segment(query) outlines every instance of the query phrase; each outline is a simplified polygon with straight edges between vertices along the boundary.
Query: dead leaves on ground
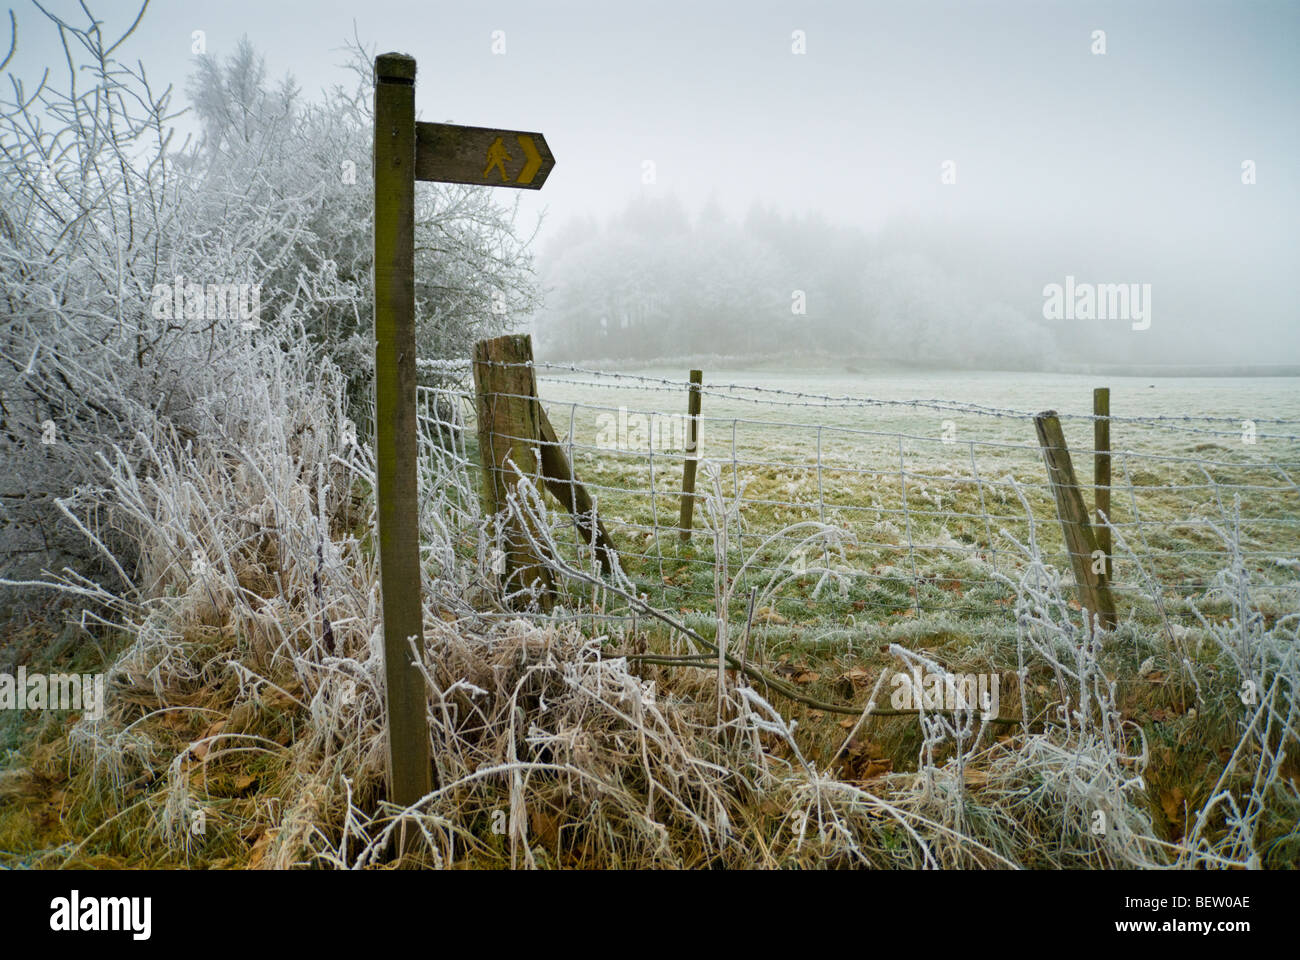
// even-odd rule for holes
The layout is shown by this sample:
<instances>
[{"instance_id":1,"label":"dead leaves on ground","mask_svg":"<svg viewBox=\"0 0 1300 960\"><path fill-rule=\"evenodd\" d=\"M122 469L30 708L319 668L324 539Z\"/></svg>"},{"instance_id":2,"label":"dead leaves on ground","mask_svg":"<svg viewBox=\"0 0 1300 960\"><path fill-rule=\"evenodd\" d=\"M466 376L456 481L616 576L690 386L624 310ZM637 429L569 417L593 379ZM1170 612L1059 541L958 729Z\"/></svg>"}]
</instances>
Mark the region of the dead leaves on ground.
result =
<instances>
[{"instance_id":1,"label":"dead leaves on ground","mask_svg":"<svg viewBox=\"0 0 1300 960\"><path fill-rule=\"evenodd\" d=\"M274 839L277 831L272 828L263 829L251 848L247 865L247 869L256 869L262 864L267 850Z\"/></svg>"},{"instance_id":2,"label":"dead leaves on ground","mask_svg":"<svg viewBox=\"0 0 1300 960\"><path fill-rule=\"evenodd\" d=\"M215 738L224 730L227 720L223 718L210 724L195 742L191 743L188 753L200 764L205 758L210 750Z\"/></svg>"},{"instance_id":3,"label":"dead leaves on ground","mask_svg":"<svg viewBox=\"0 0 1300 960\"><path fill-rule=\"evenodd\" d=\"M1176 842L1182 838L1187 815L1188 806L1182 787L1175 786L1171 789L1160 793L1160 804L1168 822L1171 833L1171 839Z\"/></svg>"},{"instance_id":4,"label":"dead leaves on ground","mask_svg":"<svg viewBox=\"0 0 1300 960\"><path fill-rule=\"evenodd\" d=\"M773 670L778 676L788 679L800 685L805 685L816 682L822 678L820 673L809 669L806 665L789 663L788 655L782 655Z\"/></svg>"},{"instance_id":5,"label":"dead leaves on ground","mask_svg":"<svg viewBox=\"0 0 1300 960\"><path fill-rule=\"evenodd\" d=\"M862 666L854 666L838 676L835 682L836 692L841 696L847 699L853 698L859 690L869 686L872 678L871 672Z\"/></svg>"},{"instance_id":6,"label":"dead leaves on ground","mask_svg":"<svg viewBox=\"0 0 1300 960\"><path fill-rule=\"evenodd\" d=\"M840 757L839 776L846 781L864 783L883 776L893 771L893 758L886 757L880 747L872 741L855 738L849 741Z\"/></svg>"}]
</instances>

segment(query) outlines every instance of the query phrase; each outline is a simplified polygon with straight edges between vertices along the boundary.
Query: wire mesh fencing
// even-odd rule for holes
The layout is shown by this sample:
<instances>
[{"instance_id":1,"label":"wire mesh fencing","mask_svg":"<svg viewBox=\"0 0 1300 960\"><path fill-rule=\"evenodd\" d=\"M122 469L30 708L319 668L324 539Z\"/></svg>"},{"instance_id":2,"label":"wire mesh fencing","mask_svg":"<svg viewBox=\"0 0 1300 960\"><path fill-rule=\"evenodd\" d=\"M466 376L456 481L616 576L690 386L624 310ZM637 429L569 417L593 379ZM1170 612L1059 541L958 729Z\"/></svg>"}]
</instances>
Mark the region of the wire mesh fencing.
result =
<instances>
[{"instance_id":1,"label":"wire mesh fencing","mask_svg":"<svg viewBox=\"0 0 1300 960\"><path fill-rule=\"evenodd\" d=\"M586 488L617 547L622 570L647 603L680 614L717 614L721 597L744 622L829 634L913 619L927 630L974 631L1014 627L1016 584L1035 555L1067 574L1071 567L1031 410L949 400L838 396L704 378L696 450L690 448L689 380L533 362L539 398L575 477ZM1122 619L1139 624L1190 622L1199 610L1214 611L1222 573L1233 563L1243 565L1263 611L1298 610L1300 420L1246 413L1119 412L1109 417L1110 449L1094 449L1095 414L1058 411L1084 503L1094 512L1097 455L1110 455L1110 510L1105 523L1113 538L1109 581ZM467 531L484 524L476 403L471 389L451 386L419 389L424 498L438 516L424 520ZM574 569L592 569L591 549L581 527L558 508L546 517L548 544ZM699 461L692 530L682 529L683 469L692 456ZM536 436L509 439L543 444ZM607 615L627 614L611 603Z\"/></svg>"}]
</instances>

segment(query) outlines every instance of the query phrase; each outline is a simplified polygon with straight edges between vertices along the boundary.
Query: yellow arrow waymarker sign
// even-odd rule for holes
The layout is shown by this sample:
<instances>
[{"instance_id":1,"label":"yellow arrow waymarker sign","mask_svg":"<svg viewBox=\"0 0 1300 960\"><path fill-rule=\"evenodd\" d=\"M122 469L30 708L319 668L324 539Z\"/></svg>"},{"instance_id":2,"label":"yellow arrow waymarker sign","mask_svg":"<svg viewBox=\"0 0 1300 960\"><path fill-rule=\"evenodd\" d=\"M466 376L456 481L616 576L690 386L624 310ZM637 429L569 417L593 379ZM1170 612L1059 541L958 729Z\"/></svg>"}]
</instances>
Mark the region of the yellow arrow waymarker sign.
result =
<instances>
[{"instance_id":1,"label":"yellow arrow waymarker sign","mask_svg":"<svg viewBox=\"0 0 1300 960\"><path fill-rule=\"evenodd\" d=\"M417 180L532 189L540 189L556 162L542 134L436 123L416 123L416 156L414 173Z\"/></svg>"}]
</instances>

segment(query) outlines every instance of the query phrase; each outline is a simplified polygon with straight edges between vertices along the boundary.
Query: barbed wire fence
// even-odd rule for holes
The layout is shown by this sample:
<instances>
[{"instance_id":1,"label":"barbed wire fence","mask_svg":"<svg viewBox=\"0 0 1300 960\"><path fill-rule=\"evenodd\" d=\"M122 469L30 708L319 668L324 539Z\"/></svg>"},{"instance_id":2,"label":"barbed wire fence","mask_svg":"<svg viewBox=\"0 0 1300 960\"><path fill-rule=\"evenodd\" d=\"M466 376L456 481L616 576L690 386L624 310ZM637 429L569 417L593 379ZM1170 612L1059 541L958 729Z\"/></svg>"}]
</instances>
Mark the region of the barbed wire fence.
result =
<instances>
[{"instance_id":1,"label":"barbed wire fence","mask_svg":"<svg viewBox=\"0 0 1300 960\"><path fill-rule=\"evenodd\" d=\"M688 380L530 361L536 379L538 397L576 480L588 491L617 548L622 572L649 603L685 615L715 612L723 578L737 618L766 627L808 628L823 635L911 618L954 630L990 624L1013 628L1014 579L1024 567L1029 542L1062 571L1070 568L1058 507L1034 430L1036 412L946 399L901 400L829 395L706 379L699 387L698 448L689 450ZM1114 442L1106 451L1092 446L1096 414L1061 412L1059 416L1087 510L1095 504L1092 464L1098 453L1112 458L1108 523L1114 539L1109 581L1122 618L1141 623L1193 617L1187 601L1210 602L1220 572L1237 556L1266 609L1300 610L1300 486L1300 420L1246 413L1124 413L1107 416ZM422 522L465 531L490 525L479 496L481 472L475 394L466 383L470 362L421 362L421 372L441 382L418 390L422 462ZM561 545L572 568L593 569L593 548L579 523L558 509L546 518L548 543ZM684 466L694 455L701 466L693 532L681 529ZM636 614L613 603L600 615L623 619ZM508 436L509 441L544 445L536 436ZM539 491L544 480L536 466L528 478Z\"/></svg>"}]
</instances>

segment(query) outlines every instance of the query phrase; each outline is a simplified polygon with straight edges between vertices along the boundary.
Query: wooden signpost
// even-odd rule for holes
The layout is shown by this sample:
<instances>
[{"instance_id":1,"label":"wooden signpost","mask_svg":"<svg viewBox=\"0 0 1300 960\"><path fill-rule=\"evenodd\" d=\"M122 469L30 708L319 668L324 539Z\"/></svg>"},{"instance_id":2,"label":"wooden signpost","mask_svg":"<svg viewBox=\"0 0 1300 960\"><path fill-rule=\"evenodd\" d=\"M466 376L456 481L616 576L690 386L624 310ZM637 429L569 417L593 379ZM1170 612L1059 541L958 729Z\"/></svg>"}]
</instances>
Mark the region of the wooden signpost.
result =
<instances>
[{"instance_id":1,"label":"wooden signpost","mask_svg":"<svg viewBox=\"0 0 1300 960\"><path fill-rule=\"evenodd\" d=\"M399 53L378 55L375 62L374 191L375 208L374 239L375 385L378 527L388 722L389 801L406 808L432 791L425 683L414 662L422 649L422 616L417 485L416 362L414 276L414 181L420 180L540 190L556 162L541 133L415 122L415 59Z\"/></svg>"}]
</instances>

